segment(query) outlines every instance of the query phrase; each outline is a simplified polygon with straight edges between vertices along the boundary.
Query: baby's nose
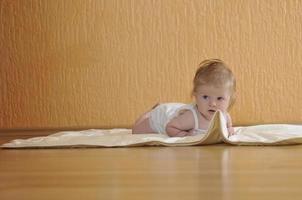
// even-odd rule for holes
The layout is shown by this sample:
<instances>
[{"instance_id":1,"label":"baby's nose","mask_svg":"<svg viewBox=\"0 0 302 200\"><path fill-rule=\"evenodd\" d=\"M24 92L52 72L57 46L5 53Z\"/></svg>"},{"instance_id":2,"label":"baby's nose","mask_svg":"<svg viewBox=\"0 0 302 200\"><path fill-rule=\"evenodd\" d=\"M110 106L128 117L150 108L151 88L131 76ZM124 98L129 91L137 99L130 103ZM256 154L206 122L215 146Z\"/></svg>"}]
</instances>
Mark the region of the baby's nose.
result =
<instances>
[{"instance_id":1,"label":"baby's nose","mask_svg":"<svg viewBox=\"0 0 302 200\"><path fill-rule=\"evenodd\" d=\"M216 101L212 100L208 103L210 103L210 106L216 106Z\"/></svg>"}]
</instances>

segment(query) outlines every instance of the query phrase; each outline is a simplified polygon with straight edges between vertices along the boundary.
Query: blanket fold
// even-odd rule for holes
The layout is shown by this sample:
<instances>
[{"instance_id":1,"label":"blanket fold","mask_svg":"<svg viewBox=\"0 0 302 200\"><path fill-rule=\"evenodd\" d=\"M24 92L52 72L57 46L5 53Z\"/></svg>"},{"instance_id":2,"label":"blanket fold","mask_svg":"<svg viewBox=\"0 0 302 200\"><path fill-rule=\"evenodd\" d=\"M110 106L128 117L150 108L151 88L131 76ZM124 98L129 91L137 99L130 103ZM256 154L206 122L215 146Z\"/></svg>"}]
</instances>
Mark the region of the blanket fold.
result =
<instances>
[{"instance_id":1,"label":"blanket fold","mask_svg":"<svg viewBox=\"0 0 302 200\"><path fill-rule=\"evenodd\" d=\"M302 125L278 124L259 125L255 126L235 127L235 134L229 138L224 116L221 112L216 112L212 120L206 133L193 136L181 137L170 137L159 134L132 134L130 129L113 129L107 130L93 129L81 131L63 131L48 136L25 139L17 139L0 146L2 148L58 148L81 147L118 147L141 146L181 146L206 145L224 143L235 145L279 145L302 144Z\"/></svg>"}]
</instances>

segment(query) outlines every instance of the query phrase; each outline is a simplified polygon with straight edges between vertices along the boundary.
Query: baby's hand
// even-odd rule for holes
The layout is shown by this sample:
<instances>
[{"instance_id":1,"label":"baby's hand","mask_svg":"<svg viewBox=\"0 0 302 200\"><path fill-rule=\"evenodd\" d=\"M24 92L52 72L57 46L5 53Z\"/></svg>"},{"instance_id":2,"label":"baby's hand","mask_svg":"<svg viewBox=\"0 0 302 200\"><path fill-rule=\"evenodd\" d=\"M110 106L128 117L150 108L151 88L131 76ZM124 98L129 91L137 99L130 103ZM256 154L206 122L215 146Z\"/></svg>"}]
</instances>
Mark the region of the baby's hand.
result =
<instances>
[{"instance_id":1,"label":"baby's hand","mask_svg":"<svg viewBox=\"0 0 302 200\"><path fill-rule=\"evenodd\" d=\"M231 136L236 134L233 127L229 127L227 128L228 130L228 134L229 132L228 137L229 138Z\"/></svg>"},{"instance_id":2,"label":"baby's hand","mask_svg":"<svg viewBox=\"0 0 302 200\"><path fill-rule=\"evenodd\" d=\"M232 125L232 121L231 117L229 113L225 113L226 118L227 122L228 136L228 138L233 135L235 135L235 133L234 129Z\"/></svg>"}]
</instances>

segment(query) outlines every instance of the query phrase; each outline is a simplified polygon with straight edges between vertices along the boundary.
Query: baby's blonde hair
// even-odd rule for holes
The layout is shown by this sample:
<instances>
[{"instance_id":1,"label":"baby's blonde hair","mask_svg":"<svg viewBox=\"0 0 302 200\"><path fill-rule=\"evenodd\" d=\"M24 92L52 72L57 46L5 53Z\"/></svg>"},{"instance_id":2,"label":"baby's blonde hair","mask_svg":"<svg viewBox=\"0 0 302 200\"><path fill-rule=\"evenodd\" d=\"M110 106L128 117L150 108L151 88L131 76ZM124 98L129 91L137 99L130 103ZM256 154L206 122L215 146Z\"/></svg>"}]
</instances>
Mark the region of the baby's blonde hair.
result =
<instances>
[{"instance_id":1,"label":"baby's blonde hair","mask_svg":"<svg viewBox=\"0 0 302 200\"><path fill-rule=\"evenodd\" d=\"M193 89L192 94L196 93L199 86L206 85L211 85L217 87L225 87L229 89L231 94L231 98L229 107L230 107L234 104L235 100L236 85L236 81L234 76L232 72L222 60L218 59L209 59L202 61L199 65L199 67L196 72L195 75L193 82Z\"/></svg>"}]
</instances>

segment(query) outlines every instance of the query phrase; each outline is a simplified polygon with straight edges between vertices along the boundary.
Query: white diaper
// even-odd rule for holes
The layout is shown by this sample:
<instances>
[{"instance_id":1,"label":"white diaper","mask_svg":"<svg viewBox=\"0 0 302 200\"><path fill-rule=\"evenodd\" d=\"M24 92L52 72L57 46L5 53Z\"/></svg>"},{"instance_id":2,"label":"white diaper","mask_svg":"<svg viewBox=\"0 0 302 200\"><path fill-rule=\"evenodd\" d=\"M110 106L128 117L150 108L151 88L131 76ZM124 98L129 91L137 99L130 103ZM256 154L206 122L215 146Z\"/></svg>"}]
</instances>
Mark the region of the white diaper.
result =
<instances>
[{"instance_id":1,"label":"white diaper","mask_svg":"<svg viewBox=\"0 0 302 200\"><path fill-rule=\"evenodd\" d=\"M198 129L198 121L196 112L194 108L195 104L172 103L171 103L164 103L166 104L161 104L156 107L151 111L150 112L150 117L149 122L150 126L154 132L160 133L162 134L166 134L166 126L170 121L170 120L178 115L181 110L191 110L194 116L195 124L195 130L197 131L193 131L197 133L206 132L204 131L206 130Z\"/></svg>"}]
</instances>

